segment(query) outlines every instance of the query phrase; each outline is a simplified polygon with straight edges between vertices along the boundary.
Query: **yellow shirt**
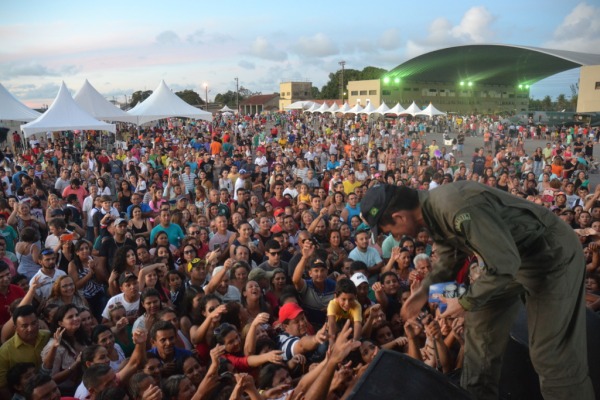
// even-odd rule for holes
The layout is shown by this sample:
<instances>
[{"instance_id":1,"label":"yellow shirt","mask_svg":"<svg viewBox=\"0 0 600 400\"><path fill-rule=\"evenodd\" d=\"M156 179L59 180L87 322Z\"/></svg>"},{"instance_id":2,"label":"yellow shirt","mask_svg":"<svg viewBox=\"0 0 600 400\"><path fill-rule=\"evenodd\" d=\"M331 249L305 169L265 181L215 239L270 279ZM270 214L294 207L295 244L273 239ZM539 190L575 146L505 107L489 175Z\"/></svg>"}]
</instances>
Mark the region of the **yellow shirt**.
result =
<instances>
[{"instance_id":1,"label":"yellow shirt","mask_svg":"<svg viewBox=\"0 0 600 400\"><path fill-rule=\"evenodd\" d=\"M357 180L353 183L348 180L344 180L343 183L344 191L346 195L350 195L349 194L354 192L356 188L362 186L362 182L361 182Z\"/></svg>"},{"instance_id":2,"label":"yellow shirt","mask_svg":"<svg viewBox=\"0 0 600 400\"><path fill-rule=\"evenodd\" d=\"M329 302L327 309L327 316L335 316L337 322L341 319L348 319L354 322L362 322L362 310L361 306L359 302L355 300L351 307L347 312L342 309L339 305L335 298Z\"/></svg>"},{"instance_id":3,"label":"yellow shirt","mask_svg":"<svg viewBox=\"0 0 600 400\"><path fill-rule=\"evenodd\" d=\"M298 202L309 203L310 205L311 198L310 194L306 193L308 194L299 194L298 197Z\"/></svg>"},{"instance_id":4,"label":"yellow shirt","mask_svg":"<svg viewBox=\"0 0 600 400\"><path fill-rule=\"evenodd\" d=\"M42 363L41 354L43 349L52 335L48 330L40 330L34 347L22 341L16 333L0 347L0 387L4 387L7 385L6 376L9 369L18 363L32 362L38 370Z\"/></svg>"}]
</instances>

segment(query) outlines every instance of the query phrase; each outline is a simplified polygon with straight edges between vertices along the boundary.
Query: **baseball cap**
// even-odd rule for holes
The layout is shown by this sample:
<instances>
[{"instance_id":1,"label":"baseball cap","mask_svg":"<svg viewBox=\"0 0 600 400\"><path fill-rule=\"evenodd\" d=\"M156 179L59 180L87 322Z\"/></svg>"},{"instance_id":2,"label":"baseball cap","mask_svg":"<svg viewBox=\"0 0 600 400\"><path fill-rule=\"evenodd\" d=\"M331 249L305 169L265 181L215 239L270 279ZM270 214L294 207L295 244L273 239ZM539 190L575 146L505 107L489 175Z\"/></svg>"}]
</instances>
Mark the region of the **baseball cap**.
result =
<instances>
[{"instance_id":1,"label":"baseball cap","mask_svg":"<svg viewBox=\"0 0 600 400\"><path fill-rule=\"evenodd\" d=\"M325 261L319 258L316 258L315 260L310 263L309 269L318 268L327 268Z\"/></svg>"},{"instance_id":2,"label":"baseball cap","mask_svg":"<svg viewBox=\"0 0 600 400\"><path fill-rule=\"evenodd\" d=\"M128 224L126 223L128 222L124 219L122 218L117 218L114 223L115 226L120 225L122 223Z\"/></svg>"},{"instance_id":3,"label":"baseball cap","mask_svg":"<svg viewBox=\"0 0 600 400\"><path fill-rule=\"evenodd\" d=\"M268 280L272 278L275 272L276 271L266 271L260 268L254 268L256 269L252 269L248 275L248 281L257 281L257 282L262 279L266 279Z\"/></svg>"},{"instance_id":4,"label":"baseball cap","mask_svg":"<svg viewBox=\"0 0 600 400\"><path fill-rule=\"evenodd\" d=\"M119 278L119 286L130 280L137 280L137 276L134 274L130 272L126 272L122 274L121 274Z\"/></svg>"},{"instance_id":5,"label":"baseball cap","mask_svg":"<svg viewBox=\"0 0 600 400\"><path fill-rule=\"evenodd\" d=\"M176 199L177 201L184 200L188 200L190 199L186 196L184 195L180 195L179 196L178 195Z\"/></svg>"},{"instance_id":6,"label":"baseball cap","mask_svg":"<svg viewBox=\"0 0 600 400\"><path fill-rule=\"evenodd\" d=\"M291 320L295 318L301 313L305 311L296 303L291 303L287 303L282 306L279 311L279 322L282 323L287 320Z\"/></svg>"},{"instance_id":7,"label":"baseball cap","mask_svg":"<svg viewBox=\"0 0 600 400\"><path fill-rule=\"evenodd\" d=\"M374 237L376 238L378 234L378 226L381 218L391 199L392 186L388 185L377 185L370 188L366 193L361 201L361 210L366 210L361 212L360 216L371 228Z\"/></svg>"},{"instance_id":8,"label":"baseball cap","mask_svg":"<svg viewBox=\"0 0 600 400\"><path fill-rule=\"evenodd\" d=\"M285 210L282 208L277 208L274 212L274 216L276 217L280 215L285 213Z\"/></svg>"},{"instance_id":9,"label":"baseball cap","mask_svg":"<svg viewBox=\"0 0 600 400\"><path fill-rule=\"evenodd\" d=\"M239 170L239 173L241 174L245 174L248 172L246 170L242 168L242 169Z\"/></svg>"},{"instance_id":10,"label":"baseball cap","mask_svg":"<svg viewBox=\"0 0 600 400\"><path fill-rule=\"evenodd\" d=\"M367 277L362 273L358 272L354 274L353 274L351 278L351 280L357 288L363 283L369 283Z\"/></svg>"},{"instance_id":11,"label":"baseball cap","mask_svg":"<svg viewBox=\"0 0 600 400\"><path fill-rule=\"evenodd\" d=\"M558 192L555 196L555 197L558 196L563 195L561 196L565 196L567 195L563 192L562 191Z\"/></svg>"}]
</instances>

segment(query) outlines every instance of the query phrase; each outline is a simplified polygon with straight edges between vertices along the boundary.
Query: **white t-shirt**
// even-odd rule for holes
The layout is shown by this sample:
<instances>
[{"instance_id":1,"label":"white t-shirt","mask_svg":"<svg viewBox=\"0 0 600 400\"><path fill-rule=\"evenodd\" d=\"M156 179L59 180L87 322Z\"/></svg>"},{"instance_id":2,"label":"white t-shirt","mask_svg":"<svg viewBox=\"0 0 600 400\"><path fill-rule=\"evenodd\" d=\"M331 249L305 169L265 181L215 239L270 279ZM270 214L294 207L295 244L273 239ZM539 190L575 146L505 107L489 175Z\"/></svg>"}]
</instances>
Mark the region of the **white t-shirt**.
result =
<instances>
[{"instance_id":1,"label":"white t-shirt","mask_svg":"<svg viewBox=\"0 0 600 400\"><path fill-rule=\"evenodd\" d=\"M44 274L40 269L31 279L29 284L31 285L38 275L41 277L38 283L39 286L36 290L36 296L41 299L47 299L50 295L52 287L55 281L61 276L65 276L67 274L61 270L56 268L53 276L51 277Z\"/></svg>"},{"instance_id":2,"label":"white t-shirt","mask_svg":"<svg viewBox=\"0 0 600 400\"><path fill-rule=\"evenodd\" d=\"M114 296L109 299L105 308L102 313L102 317L110 321L110 316L109 312L112 307L117 303L121 303L124 307L126 311L126 316L128 317L137 316L138 311L139 307L139 299L131 303L126 301L123 293Z\"/></svg>"}]
</instances>

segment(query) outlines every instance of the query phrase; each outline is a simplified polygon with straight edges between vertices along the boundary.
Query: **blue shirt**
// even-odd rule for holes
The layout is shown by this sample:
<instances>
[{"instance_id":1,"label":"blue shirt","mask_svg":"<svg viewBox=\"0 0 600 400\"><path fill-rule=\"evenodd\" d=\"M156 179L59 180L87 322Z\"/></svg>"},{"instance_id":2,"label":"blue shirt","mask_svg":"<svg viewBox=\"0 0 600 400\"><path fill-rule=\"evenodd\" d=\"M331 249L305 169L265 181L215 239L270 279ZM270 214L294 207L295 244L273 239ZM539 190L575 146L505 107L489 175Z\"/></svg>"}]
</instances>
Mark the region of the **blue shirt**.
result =
<instances>
[{"instance_id":1,"label":"blue shirt","mask_svg":"<svg viewBox=\"0 0 600 400\"><path fill-rule=\"evenodd\" d=\"M146 213L151 212L153 211L151 207L148 204L144 203L140 203L139 206L141 209L142 213ZM131 213L134 206L133 204L127 207L126 213L129 218L133 217Z\"/></svg>"},{"instance_id":2,"label":"blue shirt","mask_svg":"<svg viewBox=\"0 0 600 400\"><path fill-rule=\"evenodd\" d=\"M179 248L181 241L185 235L183 231L180 226L174 223L170 223L168 227L164 227L160 224L153 228L150 235L150 243L154 243L154 241L156 234L162 231L166 232L168 237L169 243Z\"/></svg>"},{"instance_id":3,"label":"blue shirt","mask_svg":"<svg viewBox=\"0 0 600 400\"><path fill-rule=\"evenodd\" d=\"M174 361L178 364L182 361L187 357L192 355L192 353L188 350L175 347L174 350L175 354L174 357ZM160 360L160 357L158 351L156 347L154 347L147 351L147 352L158 356ZM161 358L161 365L163 364L163 360Z\"/></svg>"}]
</instances>

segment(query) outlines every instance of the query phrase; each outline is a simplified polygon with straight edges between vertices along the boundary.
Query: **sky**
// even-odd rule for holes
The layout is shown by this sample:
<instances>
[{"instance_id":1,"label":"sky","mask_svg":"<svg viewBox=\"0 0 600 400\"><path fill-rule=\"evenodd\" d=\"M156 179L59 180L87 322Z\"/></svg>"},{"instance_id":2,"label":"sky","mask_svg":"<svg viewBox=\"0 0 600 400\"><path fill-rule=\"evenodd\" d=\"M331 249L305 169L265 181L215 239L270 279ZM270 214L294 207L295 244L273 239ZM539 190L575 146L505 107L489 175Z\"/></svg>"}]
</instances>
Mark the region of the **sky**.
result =
<instances>
[{"instance_id":1,"label":"sky","mask_svg":"<svg viewBox=\"0 0 600 400\"><path fill-rule=\"evenodd\" d=\"M593 53L600 53L600 4L596 1L549 0L457 1L438 0L420 1L312 1L288 2L267 0L249 1L112 1L93 2L20 0L0 2L0 82L20 100L32 108L51 104L63 80L74 94L87 79L105 97L122 103L136 90L154 90L163 79L173 91L192 89L205 98L204 83L208 86L210 102L219 93L236 90L236 77L241 86L254 92L271 93L279 91L279 83L287 81L309 81L320 88L329 81L329 74L340 69L339 61L346 61L345 67L360 70L367 66L391 69L416 56L445 47L468 44L508 44ZM571 98L570 85L578 82L579 68L548 78L533 85L530 92L535 99L549 95L554 99L561 93Z\"/></svg>"}]
</instances>

